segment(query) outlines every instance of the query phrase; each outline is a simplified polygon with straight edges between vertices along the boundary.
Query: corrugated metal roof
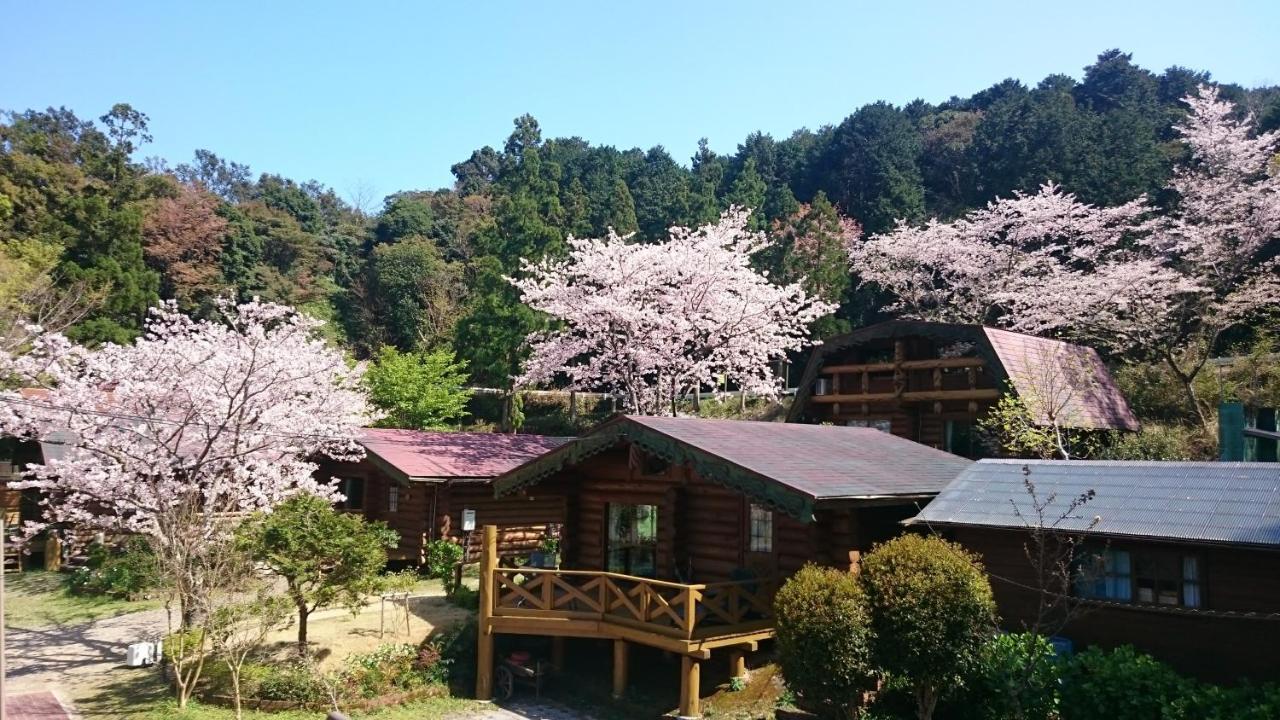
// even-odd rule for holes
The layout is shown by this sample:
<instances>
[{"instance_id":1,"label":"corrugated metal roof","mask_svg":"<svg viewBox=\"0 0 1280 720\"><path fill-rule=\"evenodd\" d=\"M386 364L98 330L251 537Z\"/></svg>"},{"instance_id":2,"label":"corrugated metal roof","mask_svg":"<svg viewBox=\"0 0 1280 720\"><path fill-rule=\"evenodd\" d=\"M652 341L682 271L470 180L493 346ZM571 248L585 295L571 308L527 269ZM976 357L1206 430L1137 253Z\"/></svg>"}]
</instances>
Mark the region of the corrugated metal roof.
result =
<instances>
[{"instance_id":1,"label":"corrugated metal roof","mask_svg":"<svg viewBox=\"0 0 1280 720\"><path fill-rule=\"evenodd\" d=\"M980 460L962 472L910 522L917 524L1022 528L1035 524L1031 499L1023 480L1033 482L1039 502L1055 499L1045 512L1045 526L1056 525L1056 529L1102 535L1144 537L1200 543L1219 543L1280 547L1280 463ZM1073 499L1091 490L1096 496L1071 516L1059 520Z\"/></svg>"},{"instance_id":2,"label":"corrugated metal roof","mask_svg":"<svg viewBox=\"0 0 1280 720\"><path fill-rule=\"evenodd\" d=\"M408 478L475 479L488 479L508 471L535 457L566 443L570 438L514 434L463 432L433 432L402 429L363 429L359 440L368 452Z\"/></svg>"}]
</instances>

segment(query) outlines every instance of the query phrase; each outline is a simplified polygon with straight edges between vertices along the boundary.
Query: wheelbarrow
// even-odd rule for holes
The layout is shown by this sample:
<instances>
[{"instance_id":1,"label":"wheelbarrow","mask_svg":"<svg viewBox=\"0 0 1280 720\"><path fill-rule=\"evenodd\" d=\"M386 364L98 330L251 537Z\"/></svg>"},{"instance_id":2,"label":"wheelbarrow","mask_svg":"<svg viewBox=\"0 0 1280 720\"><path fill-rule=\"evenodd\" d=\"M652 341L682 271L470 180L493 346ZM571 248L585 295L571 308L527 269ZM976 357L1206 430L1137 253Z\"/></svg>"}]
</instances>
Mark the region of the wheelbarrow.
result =
<instances>
[{"instance_id":1,"label":"wheelbarrow","mask_svg":"<svg viewBox=\"0 0 1280 720\"><path fill-rule=\"evenodd\" d=\"M517 650L498 662L495 673L495 693L501 700L508 700L514 695L517 685L534 688L535 697L540 697L541 689L544 678L549 675L552 669L550 663L532 657L530 653Z\"/></svg>"}]
</instances>

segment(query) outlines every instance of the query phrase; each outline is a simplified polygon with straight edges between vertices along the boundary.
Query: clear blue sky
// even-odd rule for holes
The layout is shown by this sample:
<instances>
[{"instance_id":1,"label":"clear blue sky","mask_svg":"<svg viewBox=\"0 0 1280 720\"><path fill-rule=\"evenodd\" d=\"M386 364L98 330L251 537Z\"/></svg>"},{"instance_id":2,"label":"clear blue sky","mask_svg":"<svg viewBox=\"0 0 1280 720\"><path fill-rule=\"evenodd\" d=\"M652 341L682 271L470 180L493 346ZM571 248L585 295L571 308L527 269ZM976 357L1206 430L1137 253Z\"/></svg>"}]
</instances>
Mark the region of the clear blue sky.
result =
<instances>
[{"instance_id":1,"label":"clear blue sky","mask_svg":"<svg viewBox=\"0 0 1280 720\"><path fill-rule=\"evenodd\" d=\"M595 143L622 147L663 145L685 163L703 135L717 151L730 152L752 130L784 137L796 128L837 122L864 103L884 98L895 103L970 94L1009 76L1033 82L1052 72L1078 76L1100 51L1116 46L1134 54L1135 62L1157 71L1174 64L1209 70L1216 79L1250 86L1280 83L1280 2L1080 0L1061 2L860 1L856 2L657 2L458 1L454 2L141 2L0 0L0 108L21 109L65 105L84 117L96 117L121 100L149 114L155 142L142 153L181 163L202 147L261 171L320 180L344 195L360 187L373 194L450 185L449 166L487 143L500 148L517 114L534 113L547 137L579 135Z\"/></svg>"}]
</instances>

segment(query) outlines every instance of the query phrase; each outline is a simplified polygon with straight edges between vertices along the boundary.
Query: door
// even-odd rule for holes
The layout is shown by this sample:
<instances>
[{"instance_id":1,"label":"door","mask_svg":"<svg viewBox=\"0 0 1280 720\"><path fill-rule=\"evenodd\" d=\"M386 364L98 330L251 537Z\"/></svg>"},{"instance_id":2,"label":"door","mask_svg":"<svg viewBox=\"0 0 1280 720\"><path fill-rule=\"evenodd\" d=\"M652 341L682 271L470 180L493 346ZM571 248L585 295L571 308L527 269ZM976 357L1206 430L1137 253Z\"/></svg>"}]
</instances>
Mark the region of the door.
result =
<instances>
[{"instance_id":1,"label":"door","mask_svg":"<svg viewBox=\"0 0 1280 720\"><path fill-rule=\"evenodd\" d=\"M646 577L655 577L657 568L658 510L657 505L625 504L609 503L607 507L607 528L605 542L605 565L607 571Z\"/></svg>"}]
</instances>

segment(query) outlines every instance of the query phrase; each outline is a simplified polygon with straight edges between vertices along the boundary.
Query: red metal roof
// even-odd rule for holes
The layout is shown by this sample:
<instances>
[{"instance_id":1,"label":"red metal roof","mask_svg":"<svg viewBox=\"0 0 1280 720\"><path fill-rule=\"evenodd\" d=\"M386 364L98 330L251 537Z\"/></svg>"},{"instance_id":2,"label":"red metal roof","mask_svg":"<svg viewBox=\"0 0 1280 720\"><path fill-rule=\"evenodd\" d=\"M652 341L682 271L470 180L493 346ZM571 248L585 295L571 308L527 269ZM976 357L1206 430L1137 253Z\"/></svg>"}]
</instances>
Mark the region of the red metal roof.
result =
<instances>
[{"instance_id":1,"label":"red metal roof","mask_svg":"<svg viewBox=\"0 0 1280 720\"><path fill-rule=\"evenodd\" d=\"M1004 368L1010 383L1039 422L1047 424L1055 418L1060 425L1079 428L1139 430L1139 423L1097 352L1090 347L986 327L983 331Z\"/></svg>"},{"instance_id":2,"label":"red metal roof","mask_svg":"<svg viewBox=\"0 0 1280 720\"><path fill-rule=\"evenodd\" d=\"M407 478L456 479L488 479L506 472L537 456L568 442L571 438L530 435L469 432L433 432L402 429L381 429L369 428L362 431L360 442L371 455Z\"/></svg>"}]
</instances>

